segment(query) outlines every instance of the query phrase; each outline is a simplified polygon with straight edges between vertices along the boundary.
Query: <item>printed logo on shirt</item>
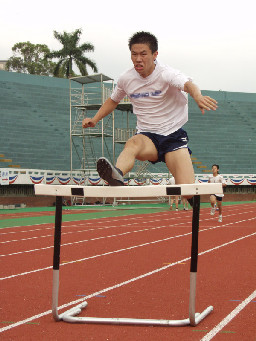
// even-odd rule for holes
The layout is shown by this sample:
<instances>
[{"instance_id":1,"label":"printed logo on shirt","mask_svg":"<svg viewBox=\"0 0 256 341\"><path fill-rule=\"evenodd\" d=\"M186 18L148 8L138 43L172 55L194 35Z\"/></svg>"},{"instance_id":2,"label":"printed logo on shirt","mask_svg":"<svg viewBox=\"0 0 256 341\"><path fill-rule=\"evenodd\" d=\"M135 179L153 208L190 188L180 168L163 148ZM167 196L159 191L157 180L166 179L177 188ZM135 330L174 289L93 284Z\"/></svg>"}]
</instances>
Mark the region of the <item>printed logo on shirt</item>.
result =
<instances>
[{"instance_id":1,"label":"printed logo on shirt","mask_svg":"<svg viewBox=\"0 0 256 341\"><path fill-rule=\"evenodd\" d=\"M135 98L135 99L148 97L159 96L162 92L161 90L157 90L153 92L150 92L138 93L130 94L130 98Z\"/></svg>"}]
</instances>

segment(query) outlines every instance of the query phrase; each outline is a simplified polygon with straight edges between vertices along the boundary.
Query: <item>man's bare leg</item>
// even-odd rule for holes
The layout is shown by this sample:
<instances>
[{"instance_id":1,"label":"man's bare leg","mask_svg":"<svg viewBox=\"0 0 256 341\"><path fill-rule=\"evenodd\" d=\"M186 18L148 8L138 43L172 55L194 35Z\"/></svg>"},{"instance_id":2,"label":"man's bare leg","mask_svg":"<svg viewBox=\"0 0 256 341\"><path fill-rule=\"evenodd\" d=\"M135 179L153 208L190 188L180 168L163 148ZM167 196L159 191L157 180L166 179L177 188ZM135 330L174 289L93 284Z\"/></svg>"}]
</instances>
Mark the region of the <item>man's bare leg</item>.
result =
<instances>
[{"instance_id":1,"label":"man's bare leg","mask_svg":"<svg viewBox=\"0 0 256 341\"><path fill-rule=\"evenodd\" d=\"M194 170L193 167L189 152L187 148L182 148L177 150L170 152L165 155L165 158L166 164L169 170L174 177L175 179L175 184L191 184L195 182Z\"/></svg>"},{"instance_id":2,"label":"man's bare leg","mask_svg":"<svg viewBox=\"0 0 256 341\"><path fill-rule=\"evenodd\" d=\"M168 168L171 174L174 176L175 180L175 184L191 184L195 182L194 170L193 167L189 152L187 148L182 148L177 150L170 152L165 155L165 161ZM193 197L189 196L185 196L186 199L190 199ZM189 200L190 205L192 206L193 204L192 200Z\"/></svg>"},{"instance_id":3,"label":"man's bare leg","mask_svg":"<svg viewBox=\"0 0 256 341\"><path fill-rule=\"evenodd\" d=\"M222 201L217 201L217 206L219 210L219 215L222 215Z\"/></svg>"},{"instance_id":4,"label":"man's bare leg","mask_svg":"<svg viewBox=\"0 0 256 341\"><path fill-rule=\"evenodd\" d=\"M147 137L143 135L138 134L128 140L123 150L119 156L115 168L106 158L102 157L97 161L97 170L100 177L106 181L112 186L119 186L124 184L123 176L130 171L133 167L136 159L143 161L146 160L154 161L157 160L157 151L152 141Z\"/></svg>"},{"instance_id":5,"label":"man's bare leg","mask_svg":"<svg viewBox=\"0 0 256 341\"><path fill-rule=\"evenodd\" d=\"M211 195L210 198L210 202L212 207L214 208L216 204L216 197L213 195Z\"/></svg>"},{"instance_id":6,"label":"man's bare leg","mask_svg":"<svg viewBox=\"0 0 256 341\"><path fill-rule=\"evenodd\" d=\"M209 214L213 215L215 214L216 206L216 199L215 195L211 195L210 197L211 209L211 213Z\"/></svg>"},{"instance_id":7,"label":"man's bare leg","mask_svg":"<svg viewBox=\"0 0 256 341\"><path fill-rule=\"evenodd\" d=\"M134 166L135 160L145 161L147 160L152 161L156 161L158 157L158 154L154 144L147 136L140 134L134 136L127 141L123 150L120 154L118 158L116 163L116 167L121 170L123 174L128 173Z\"/></svg>"}]
</instances>

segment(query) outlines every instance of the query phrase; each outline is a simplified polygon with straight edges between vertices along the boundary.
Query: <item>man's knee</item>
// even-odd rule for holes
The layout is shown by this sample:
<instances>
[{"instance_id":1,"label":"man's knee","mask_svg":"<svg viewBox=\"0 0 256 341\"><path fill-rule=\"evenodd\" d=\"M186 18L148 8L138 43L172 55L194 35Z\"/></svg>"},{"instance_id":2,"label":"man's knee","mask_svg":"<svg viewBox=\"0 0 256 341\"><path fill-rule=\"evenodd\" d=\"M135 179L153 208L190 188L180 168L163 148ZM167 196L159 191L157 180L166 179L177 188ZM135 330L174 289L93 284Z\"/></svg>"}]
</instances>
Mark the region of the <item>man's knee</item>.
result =
<instances>
[{"instance_id":1,"label":"man's knee","mask_svg":"<svg viewBox=\"0 0 256 341\"><path fill-rule=\"evenodd\" d=\"M140 151L143 147L142 148L142 144L138 139L134 139L134 137L133 137L129 139L128 139L126 143L125 144L124 149L132 149L135 153Z\"/></svg>"},{"instance_id":2,"label":"man's knee","mask_svg":"<svg viewBox=\"0 0 256 341\"><path fill-rule=\"evenodd\" d=\"M211 195L210 198L210 202L214 204L216 203L216 197L213 195Z\"/></svg>"},{"instance_id":3,"label":"man's knee","mask_svg":"<svg viewBox=\"0 0 256 341\"><path fill-rule=\"evenodd\" d=\"M140 143L139 142L134 136L130 138L126 141L125 146L125 147L130 146L136 146Z\"/></svg>"},{"instance_id":4,"label":"man's knee","mask_svg":"<svg viewBox=\"0 0 256 341\"><path fill-rule=\"evenodd\" d=\"M138 134L129 139L126 143L124 149L128 150L128 149L132 150L134 155L135 155L136 159L143 161L149 160L150 161L156 161L157 159L157 151L152 141L147 137L143 135Z\"/></svg>"}]
</instances>

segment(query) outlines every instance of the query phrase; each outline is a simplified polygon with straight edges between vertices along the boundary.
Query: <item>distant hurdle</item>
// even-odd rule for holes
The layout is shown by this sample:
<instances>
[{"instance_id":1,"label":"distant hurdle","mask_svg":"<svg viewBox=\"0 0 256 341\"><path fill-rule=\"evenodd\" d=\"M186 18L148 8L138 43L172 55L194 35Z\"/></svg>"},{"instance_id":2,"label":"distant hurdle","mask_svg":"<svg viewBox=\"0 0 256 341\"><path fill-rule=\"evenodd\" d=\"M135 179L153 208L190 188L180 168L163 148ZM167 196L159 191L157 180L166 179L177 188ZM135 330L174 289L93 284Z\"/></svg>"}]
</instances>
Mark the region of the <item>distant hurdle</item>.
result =
<instances>
[{"instance_id":1,"label":"distant hurdle","mask_svg":"<svg viewBox=\"0 0 256 341\"><path fill-rule=\"evenodd\" d=\"M44 185L40 184L34 186L36 195L56 196L56 201L55 224L53 270L52 305L52 313L55 320L58 321L62 320L66 322L77 323L114 324L121 325L119 324L162 326L184 326L188 325L195 326L201 322L213 310L213 306L209 306L201 313L195 313L196 293L196 281L197 271L198 249L199 218L200 210L200 196L204 194L223 193L222 184L198 183L200 184L165 185L133 186L119 186L115 187L107 186L90 186L60 185ZM171 195L194 196L192 223L191 262L190 263L190 283L189 306L189 317L181 320L153 319L121 318L78 317L77 315L89 304L85 301L61 314L58 314L59 276L62 215L62 197L67 196L96 197L108 197L112 198L124 196L138 198L144 197L169 196Z\"/></svg>"}]
</instances>

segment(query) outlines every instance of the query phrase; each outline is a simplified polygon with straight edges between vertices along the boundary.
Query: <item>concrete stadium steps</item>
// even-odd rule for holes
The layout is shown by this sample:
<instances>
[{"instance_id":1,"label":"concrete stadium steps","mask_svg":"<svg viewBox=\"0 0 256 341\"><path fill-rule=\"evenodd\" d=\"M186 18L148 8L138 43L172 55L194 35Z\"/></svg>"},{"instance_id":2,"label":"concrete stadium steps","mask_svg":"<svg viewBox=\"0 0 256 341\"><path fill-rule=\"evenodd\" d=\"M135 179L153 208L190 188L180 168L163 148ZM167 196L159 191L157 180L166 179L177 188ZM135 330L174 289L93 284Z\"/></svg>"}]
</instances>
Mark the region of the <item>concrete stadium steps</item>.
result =
<instances>
[{"instance_id":1,"label":"concrete stadium steps","mask_svg":"<svg viewBox=\"0 0 256 341\"><path fill-rule=\"evenodd\" d=\"M14 161L12 159L6 158L4 154L0 154L0 168L20 168L20 165L15 164L11 163Z\"/></svg>"},{"instance_id":2,"label":"concrete stadium steps","mask_svg":"<svg viewBox=\"0 0 256 341\"><path fill-rule=\"evenodd\" d=\"M251 131L252 130L254 134L256 131L256 111L255 104L252 102L244 102L238 101L234 103L232 102L229 103L229 104L233 111L235 111L238 116L240 116L241 119L249 125Z\"/></svg>"},{"instance_id":3,"label":"concrete stadium steps","mask_svg":"<svg viewBox=\"0 0 256 341\"><path fill-rule=\"evenodd\" d=\"M51 87L50 83L46 86L41 86L33 83L34 78L30 77L32 84L25 84L16 82L0 81L0 93L1 113L2 123L0 129L1 136L5 136L8 131L8 139L3 139L1 144L3 151L24 168L29 168L33 167L55 169L68 169L70 161L69 151L69 94L68 81L66 80L66 88ZM36 77L37 82L39 77Z\"/></svg>"},{"instance_id":4,"label":"concrete stadium steps","mask_svg":"<svg viewBox=\"0 0 256 341\"><path fill-rule=\"evenodd\" d=\"M0 133L1 153L8 155L7 159L12 159L15 164L19 164L23 168L66 170L70 168L69 114L69 81L65 79L60 79L49 77L20 74L0 71L0 112L1 118ZM190 140L189 145L192 151L192 158L196 159L193 165L196 173L207 173L214 162L220 164L222 173L256 173L256 143L255 139L256 115L256 94L231 93L220 91L203 91L203 94L211 96L218 101L218 108L217 112L207 111L204 116L189 95L189 120L183 128L187 130ZM118 112L115 116L115 127L125 127L126 116ZM150 165L149 171L163 173L167 171L164 162L156 165ZM92 138L95 148L96 158L101 156L101 138ZM130 126L134 127L136 123L135 115L130 115L129 122ZM116 144L116 156L121 152L123 145ZM77 156L73 155L77 169L81 167ZM112 138L106 139L112 151Z\"/></svg>"},{"instance_id":5,"label":"concrete stadium steps","mask_svg":"<svg viewBox=\"0 0 256 341\"><path fill-rule=\"evenodd\" d=\"M211 111L207 112L203 115L196 109L195 104L189 105L189 121L185 126L189 136L190 140L189 144L194 156L210 169L212 164L216 163L220 164L222 174L223 173L233 172L232 171L241 173L243 171L254 173L256 170L256 155L255 128L256 124L252 124L249 118L256 117L246 111L249 107L252 112L256 111L256 102L239 102L239 109L235 110L237 103L236 101L223 101L217 98L218 102L218 108L216 112ZM245 115L240 113L242 111L248 113Z\"/></svg>"}]
</instances>

